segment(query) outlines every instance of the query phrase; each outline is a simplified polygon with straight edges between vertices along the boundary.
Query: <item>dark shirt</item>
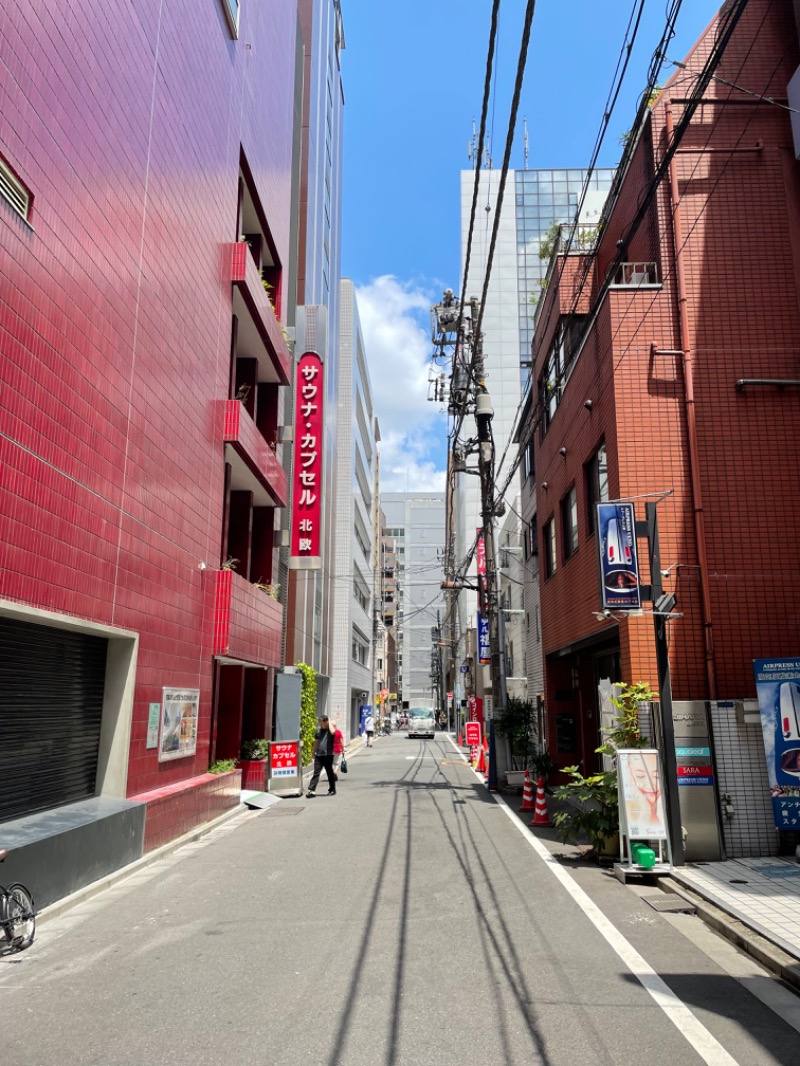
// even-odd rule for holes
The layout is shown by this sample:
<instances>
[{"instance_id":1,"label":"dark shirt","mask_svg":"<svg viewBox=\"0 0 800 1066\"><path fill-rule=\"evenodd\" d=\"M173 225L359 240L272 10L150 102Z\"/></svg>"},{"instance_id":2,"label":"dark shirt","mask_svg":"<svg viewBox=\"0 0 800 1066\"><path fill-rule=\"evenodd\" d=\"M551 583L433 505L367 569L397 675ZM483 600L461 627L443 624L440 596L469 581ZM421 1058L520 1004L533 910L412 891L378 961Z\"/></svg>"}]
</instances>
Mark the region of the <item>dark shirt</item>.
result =
<instances>
[{"instance_id":1,"label":"dark shirt","mask_svg":"<svg viewBox=\"0 0 800 1066\"><path fill-rule=\"evenodd\" d=\"M328 728L318 730L316 735L317 745L316 755L319 757L325 757L332 752L331 736Z\"/></svg>"}]
</instances>

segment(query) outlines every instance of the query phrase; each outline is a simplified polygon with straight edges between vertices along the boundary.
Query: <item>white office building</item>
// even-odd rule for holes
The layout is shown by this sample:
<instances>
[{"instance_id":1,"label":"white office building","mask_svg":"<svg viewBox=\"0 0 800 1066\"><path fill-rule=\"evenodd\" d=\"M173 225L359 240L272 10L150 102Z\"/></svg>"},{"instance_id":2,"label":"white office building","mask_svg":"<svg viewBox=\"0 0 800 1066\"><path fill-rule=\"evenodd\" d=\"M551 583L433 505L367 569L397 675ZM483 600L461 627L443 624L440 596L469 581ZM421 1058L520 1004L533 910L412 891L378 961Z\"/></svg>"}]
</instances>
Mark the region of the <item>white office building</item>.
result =
<instances>
[{"instance_id":1,"label":"white office building","mask_svg":"<svg viewBox=\"0 0 800 1066\"><path fill-rule=\"evenodd\" d=\"M331 576L333 641L329 712L348 739L358 733L361 706L372 702L373 678L373 606L376 514L379 504L375 491L376 478L378 427L374 414L371 388L354 287L350 279L342 279L340 289L338 402L338 442L334 473L336 502L334 568Z\"/></svg>"},{"instance_id":2,"label":"white office building","mask_svg":"<svg viewBox=\"0 0 800 1066\"><path fill-rule=\"evenodd\" d=\"M436 703L436 695L431 677L432 630L444 614L444 602L441 590L443 553L445 534L445 493L399 493L387 492L381 494L381 504L386 520L385 536L393 538L396 547L397 607L396 621L398 700L411 705L422 701Z\"/></svg>"}]
</instances>

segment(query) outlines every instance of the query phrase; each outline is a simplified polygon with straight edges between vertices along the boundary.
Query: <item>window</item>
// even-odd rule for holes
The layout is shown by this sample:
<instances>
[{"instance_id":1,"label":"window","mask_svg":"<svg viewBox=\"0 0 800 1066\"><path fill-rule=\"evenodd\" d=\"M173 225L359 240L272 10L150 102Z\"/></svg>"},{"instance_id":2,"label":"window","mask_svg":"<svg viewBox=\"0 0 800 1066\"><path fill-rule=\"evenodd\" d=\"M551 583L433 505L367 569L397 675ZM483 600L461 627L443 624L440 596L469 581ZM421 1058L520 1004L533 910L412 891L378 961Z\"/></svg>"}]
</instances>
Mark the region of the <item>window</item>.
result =
<instances>
[{"instance_id":1,"label":"window","mask_svg":"<svg viewBox=\"0 0 800 1066\"><path fill-rule=\"evenodd\" d=\"M546 433L558 407L565 386L573 367L577 344L585 317L581 315L565 316L558 327L555 338L539 381L539 395L542 412L542 437Z\"/></svg>"},{"instance_id":2,"label":"window","mask_svg":"<svg viewBox=\"0 0 800 1066\"><path fill-rule=\"evenodd\" d=\"M529 553L531 557L538 558L538 531L536 518L531 521L529 528Z\"/></svg>"},{"instance_id":3,"label":"window","mask_svg":"<svg viewBox=\"0 0 800 1066\"><path fill-rule=\"evenodd\" d=\"M545 570L546 578L552 577L556 570L556 535L555 522L552 517L543 528L544 551L545 557Z\"/></svg>"},{"instance_id":4,"label":"window","mask_svg":"<svg viewBox=\"0 0 800 1066\"><path fill-rule=\"evenodd\" d=\"M575 485L573 485L561 502L561 520L563 540L563 556L565 561L572 557L578 547L577 497Z\"/></svg>"},{"instance_id":5,"label":"window","mask_svg":"<svg viewBox=\"0 0 800 1066\"><path fill-rule=\"evenodd\" d=\"M25 221L29 222L32 199L30 193L0 157L0 195Z\"/></svg>"},{"instance_id":6,"label":"window","mask_svg":"<svg viewBox=\"0 0 800 1066\"><path fill-rule=\"evenodd\" d=\"M230 27L232 36L238 39L239 29L240 0L222 0L222 4Z\"/></svg>"},{"instance_id":7,"label":"window","mask_svg":"<svg viewBox=\"0 0 800 1066\"><path fill-rule=\"evenodd\" d=\"M362 665L367 665L369 656L369 644L366 638L358 629L354 628L352 634L352 659Z\"/></svg>"},{"instance_id":8,"label":"window","mask_svg":"<svg viewBox=\"0 0 800 1066\"><path fill-rule=\"evenodd\" d=\"M523 460L523 467L525 480L535 477L534 450L533 440L530 440L525 450Z\"/></svg>"},{"instance_id":9,"label":"window","mask_svg":"<svg viewBox=\"0 0 800 1066\"><path fill-rule=\"evenodd\" d=\"M585 467L586 494L587 506L587 529L590 536L594 534L596 517L596 503L609 501L608 475L606 445L602 443Z\"/></svg>"}]
</instances>

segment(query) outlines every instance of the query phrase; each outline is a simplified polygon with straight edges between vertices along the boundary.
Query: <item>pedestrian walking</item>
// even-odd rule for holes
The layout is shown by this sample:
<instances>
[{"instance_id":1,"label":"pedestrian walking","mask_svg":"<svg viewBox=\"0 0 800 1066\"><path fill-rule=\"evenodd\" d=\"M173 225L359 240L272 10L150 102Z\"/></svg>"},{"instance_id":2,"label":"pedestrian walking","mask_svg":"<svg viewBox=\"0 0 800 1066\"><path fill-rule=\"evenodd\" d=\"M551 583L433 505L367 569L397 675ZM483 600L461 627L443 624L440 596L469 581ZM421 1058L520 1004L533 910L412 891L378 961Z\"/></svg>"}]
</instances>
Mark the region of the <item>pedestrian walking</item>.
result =
<instances>
[{"instance_id":1,"label":"pedestrian walking","mask_svg":"<svg viewBox=\"0 0 800 1066\"><path fill-rule=\"evenodd\" d=\"M315 735L313 745L314 771L306 794L307 798L314 798L316 794L316 788L323 769L325 770L329 784L328 795L336 795L336 778L333 771L334 749L334 736L331 731L328 716L324 715L319 720L319 728Z\"/></svg>"},{"instance_id":2,"label":"pedestrian walking","mask_svg":"<svg viewBox=\"0 0 800 1066\"><path fill-rule=\"evenodd\" d=\"M375 721L372 714L368 714L365 720L365 731L367 739L366 747L373 747L373 741L375 725Z\"/></svg>"},{"instance_id":3,"label":"pedestrian walking","mask_svg":"<svg viewBox=\"0 0 800 1066\"><path fill-rule=\"evenodd\" d=\"M342 759L345 754L345 747L343 734L334 720L329 723L329 730L333 737L333 768L334 778L338 783L339 777L339 769Z\"/></svg>"}]
</instances>

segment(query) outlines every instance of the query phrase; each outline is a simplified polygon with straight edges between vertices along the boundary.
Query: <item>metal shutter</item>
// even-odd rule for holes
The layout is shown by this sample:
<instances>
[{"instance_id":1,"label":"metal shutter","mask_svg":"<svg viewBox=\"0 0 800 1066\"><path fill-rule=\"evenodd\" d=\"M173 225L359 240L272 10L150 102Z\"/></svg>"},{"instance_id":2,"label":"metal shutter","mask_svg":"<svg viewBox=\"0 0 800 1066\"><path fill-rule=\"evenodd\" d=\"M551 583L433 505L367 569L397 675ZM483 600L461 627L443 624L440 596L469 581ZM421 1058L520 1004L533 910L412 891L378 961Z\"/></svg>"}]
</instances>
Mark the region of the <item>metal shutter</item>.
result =
<instances>
[{"instance_id":1,"label":"metal shutter","mask_svg":"<svg viewBox=\"0 0 800 1066\"><path fill-rule=\"evenodd\" d=\"M107 641L102 638L0 617L0 822L94 796L95 790L106 664Z\"/></svg>"}]
</instances>

